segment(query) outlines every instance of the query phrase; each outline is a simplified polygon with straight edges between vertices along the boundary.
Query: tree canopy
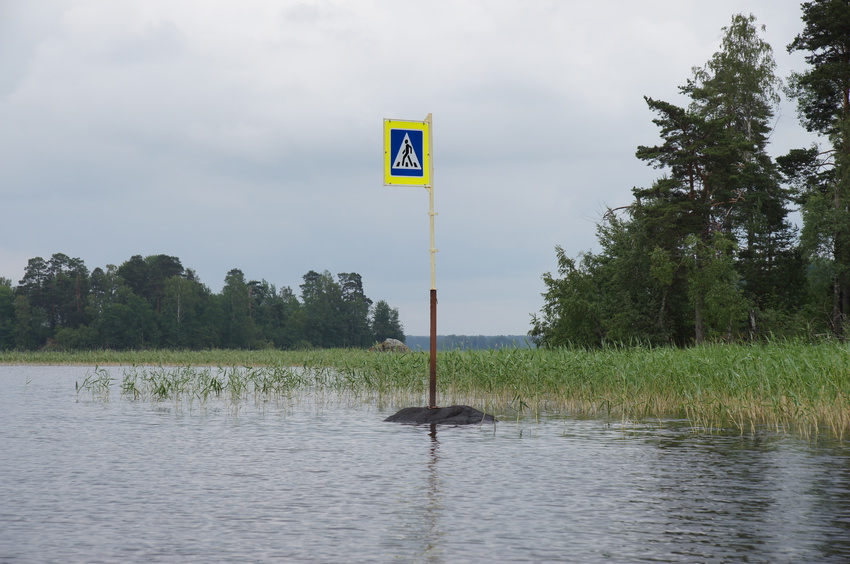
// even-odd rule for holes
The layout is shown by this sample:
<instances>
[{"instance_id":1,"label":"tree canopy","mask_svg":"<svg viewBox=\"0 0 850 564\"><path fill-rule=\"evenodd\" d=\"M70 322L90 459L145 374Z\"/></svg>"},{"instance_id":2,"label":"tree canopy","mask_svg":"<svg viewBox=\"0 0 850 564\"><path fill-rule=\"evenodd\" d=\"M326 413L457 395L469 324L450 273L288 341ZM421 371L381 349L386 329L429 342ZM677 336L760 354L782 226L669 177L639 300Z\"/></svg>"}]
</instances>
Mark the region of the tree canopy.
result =
<instances>
[{"instance_id":1,"label":"tree canopy","mask_svg":"<svg viewBox=\"0 0 850 564\"><path fill-rule=\"evenodd\" d=\"M250 280L236 267L226 274L222 291L217 295L200 281L193 270L183 266L179 258L167 255L133 256L119 266L111 265L89 271L82 259L56 253L48 261L38 256L29 260L22 278L16 287L8 279L0 279L0 349L34 350L43 348L78 349L103 348L114 349L167 348L194 349L221 348L254 349L259 348L366 347L386 338L405 339L397 310L382 300L375 304L364 294L362 278L358 273L339 273L336 278L328 272L311 271L304 275L300 298L288 287L277 288L265 280Z\"/></svg>"},{"instance_id":2,"label":"tree canopy","mask_svg":"<svg viewBox=\"0 0 850 564\"><path fill-rule=\"evenodd\" d=\"M798 100L802 123L810 130L830 136L834 169L826 171L823 151L801 148L775 160L766 152L782 87L770 45L760 37L764 29L753 15L736 14L723 32L720 49L678 89L689 102L685 107L646 96L645 100L662 142L637 148L636 157L663 172L650 187L633 188L631 205L607 211L596 233L601 251L570 258L557 246L558 273L545 273L544 307L532 320L531 335L542 345L598 346L610 341L684 345L709 341L823 334L828 331L843 337L843 317L850 308L850 196L849 174L841 163L850 161L847 133L850 129L850 0L829 0L802 4L805 31L793 41L788 50L807 50L810 70L791 77L789 90ZM804 222L801 236L787 218L794 204L800 204ZM833 293L833 307L826 307L826 293Z\"/></svg>"},{"instance_id":3,"label":"tree canopy","mask_svg":"<svg viewBox=\"0 0 850 564\"><path fill-rule=\"evenodd\" d=\"M833 334L842 338L846 337L846 319L850 309L850 0L823 0L802 3L804 29L788 46L788 52L801 51L806 53L807 71L791 74L788 93L796 99L801 122L807 130L827 137L829 146L824 151L817 147L793 151L779 161L786 174L794 183L803 218L801 248L813 266L823 274L819 282L827 282L828 288L820 291L821 295L828 294L831 299L829 327Z\"/></svg>"}]
</instances>

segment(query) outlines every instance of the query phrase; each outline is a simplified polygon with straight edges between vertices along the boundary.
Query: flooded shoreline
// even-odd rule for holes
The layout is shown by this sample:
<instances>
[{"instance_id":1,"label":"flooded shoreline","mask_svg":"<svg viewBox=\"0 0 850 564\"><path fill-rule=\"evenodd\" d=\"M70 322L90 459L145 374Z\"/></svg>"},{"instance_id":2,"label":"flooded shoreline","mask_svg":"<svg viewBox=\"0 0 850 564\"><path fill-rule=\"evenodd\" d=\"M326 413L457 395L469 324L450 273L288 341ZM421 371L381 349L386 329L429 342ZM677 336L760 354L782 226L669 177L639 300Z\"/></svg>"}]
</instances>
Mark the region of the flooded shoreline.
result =
<instances>
[{"instance_id":1,"label":"flooded shoreline","mask_svg":"<svg viewBox=\"0 0 850 564\"><path fill-rule=\"evenodd\" d=\"M193 411L170 402L79 399L73 386L87 371L78 367L4 367L0 367L0 445L5 453L0 462L0 559L13 562L163 561L208 562L334 562L561 561L606 562L663 561L842 562L850 558L850 447L837 440L809 440L781 434L699 434L682 422L622 425L593 418L527 417L481 426L428 428L382 422L398 406L350 396L295 394L274 402L246 404L234 412L225 402Z\"/></svg>"}]
</instances>

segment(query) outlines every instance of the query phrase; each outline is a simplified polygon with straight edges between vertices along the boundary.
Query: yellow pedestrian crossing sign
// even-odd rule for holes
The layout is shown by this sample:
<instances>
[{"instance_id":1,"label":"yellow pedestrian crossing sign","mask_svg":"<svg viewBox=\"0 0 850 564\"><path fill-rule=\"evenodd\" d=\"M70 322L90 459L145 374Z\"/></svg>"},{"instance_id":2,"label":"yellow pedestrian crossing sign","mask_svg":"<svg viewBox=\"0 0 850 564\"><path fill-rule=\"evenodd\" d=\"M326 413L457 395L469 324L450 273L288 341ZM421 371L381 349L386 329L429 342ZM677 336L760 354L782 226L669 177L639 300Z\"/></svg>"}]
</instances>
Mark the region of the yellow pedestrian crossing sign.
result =
<instances>
[{"instance_id":1,"label":"yellow pedestrian crossing sign","mask_svg":"<svg viewBox=\"0 0 850 564\"><path fill-rule=\"evenodd\" d=\"M431 186L431 154L430 121L412 121L384 119L384 185Z\"/></svg>"}]
</instances>

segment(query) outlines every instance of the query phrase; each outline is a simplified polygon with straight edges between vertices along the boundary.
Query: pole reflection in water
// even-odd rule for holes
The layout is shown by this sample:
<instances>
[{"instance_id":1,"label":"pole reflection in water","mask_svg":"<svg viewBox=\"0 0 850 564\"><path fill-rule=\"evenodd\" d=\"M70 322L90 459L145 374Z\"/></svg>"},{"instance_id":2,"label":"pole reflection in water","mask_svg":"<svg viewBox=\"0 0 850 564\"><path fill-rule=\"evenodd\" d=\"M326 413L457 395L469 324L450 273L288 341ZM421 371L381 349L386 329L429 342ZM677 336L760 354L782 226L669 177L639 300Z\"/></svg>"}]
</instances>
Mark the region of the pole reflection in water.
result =
<instances>
[{"instance_id":1,"label":"pole reflection in water","mask_svg":"<svg viewBox=\"0 0 850 564\"><path fill-rule=\"evenodd\" d=\"M426 492L425 519L426 532L424 540L424 556L433 561L442 561L442 551L440 541L442 534L440 527L440 518L443 508L443 489L438 470L439 456L439 442L437 436L437 424L430 424L429 436L430 440L429 455L427 463L428 471L427 477L428 485Z\"/></svg>"}]
</instances>

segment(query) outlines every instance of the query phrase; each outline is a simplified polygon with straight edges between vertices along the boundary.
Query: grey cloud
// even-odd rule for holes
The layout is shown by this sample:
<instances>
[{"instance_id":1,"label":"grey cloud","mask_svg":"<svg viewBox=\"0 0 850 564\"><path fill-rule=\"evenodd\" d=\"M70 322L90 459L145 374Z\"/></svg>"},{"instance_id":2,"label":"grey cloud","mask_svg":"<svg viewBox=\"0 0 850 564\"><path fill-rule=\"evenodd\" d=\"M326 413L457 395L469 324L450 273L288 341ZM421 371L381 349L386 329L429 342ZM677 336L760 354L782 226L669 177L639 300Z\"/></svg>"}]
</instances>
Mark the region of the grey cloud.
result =
<instances>
[{"instance_id":1,"label":"grey cloud","mask_svg":"<svg viewBox=\"0 0 850 564\"><path fill-rule=\"evenodd\" d=\"M632 186L649 184L658 173L634 159L634 148L658 138L642 95L673 100L694 65L705 64L733 13L752 10L768 28L783 72L794 66L783 50L799 26L798 3L791 0L719 0L713 3L599 1L595 3L436 0L427 4L384 0L221 3L68 0L52 3L0 2L0 147L6 158L0 172L0 194L8 212L0 226L0 275L18 281L29 257L62 252L83 258L92 267L121 262L138 253L177 255L216 291L230 268L241 267L248 277L296 287L307 269L361 272L369 296L399 307L408 332L426 334L429 278L427 196L425 190L382 186L382 118L421 119L430 111L434 118L438 287L441 292L441 331L452 333L524 333L529 313L540 307L541 273L555 268L553 246L562 243L570 256L594 247L595 221L607 205L627 204ZM774 138L790 146L801 138L793 114Z\"/></svg>"}]
</instances>

